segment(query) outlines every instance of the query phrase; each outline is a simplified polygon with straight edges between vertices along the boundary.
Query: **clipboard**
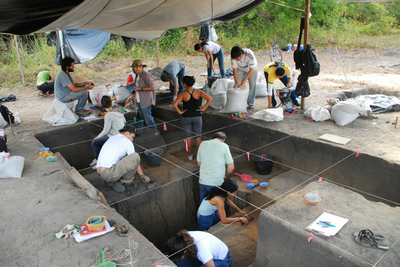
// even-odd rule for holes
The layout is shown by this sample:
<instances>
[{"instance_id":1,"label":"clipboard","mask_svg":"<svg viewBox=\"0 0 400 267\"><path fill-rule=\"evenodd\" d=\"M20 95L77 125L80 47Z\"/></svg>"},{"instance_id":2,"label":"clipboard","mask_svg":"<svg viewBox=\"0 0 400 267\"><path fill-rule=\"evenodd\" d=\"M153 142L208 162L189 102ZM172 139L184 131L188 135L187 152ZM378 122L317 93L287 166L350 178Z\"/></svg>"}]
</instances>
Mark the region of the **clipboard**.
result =
<instances>
[{"instance_id":1,"label":"clipboard","mask_svg":"<svg viewBox=\"0 0 400 267\"><path fill-rule=\"evenodd\" d=\"M307 226L306 225L305 230L324 237L331 237L337 234L342 228L349 220L349 219L338 216L325 212L323 212L320 216L313 221ZM318 224L321 222L329 222L330 226L322 224Z\"/></svg>"}]
</instances>

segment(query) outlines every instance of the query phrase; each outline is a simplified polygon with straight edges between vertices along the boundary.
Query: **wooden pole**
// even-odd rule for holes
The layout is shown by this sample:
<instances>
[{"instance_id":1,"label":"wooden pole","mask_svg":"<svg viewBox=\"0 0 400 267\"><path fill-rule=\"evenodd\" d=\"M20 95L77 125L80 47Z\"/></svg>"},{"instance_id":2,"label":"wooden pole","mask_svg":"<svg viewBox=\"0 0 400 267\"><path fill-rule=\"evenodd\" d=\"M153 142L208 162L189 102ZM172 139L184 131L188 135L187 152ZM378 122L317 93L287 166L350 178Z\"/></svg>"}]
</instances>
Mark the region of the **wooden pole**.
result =
<instances>
[{"instance_id":1,"label":"wooden pole","mask_svg":"<svg viewBox=\"0 0 400 267\"><path fill-rule=\"evenodd\" d=\"M308 40L309 20L310 8L311 0L306 0L306 2L304 14L305 19L304 24L304 44L303 49L305 49L307 48ZM305 98L303 97L301 97L301 110L305 110ZM300 44L297 45L300 46Z\"/></svg>"},{"instance_id":2,"label":"wooden pole","mask_svg":"<svg viewBox=\"0 0 400 267\"><path fill-rule=\"evenodd\" d=\"M159 44L159 40L156 40L156 44L157 58L157 67L161 67L160 62L160 57Z\"/></svg>"},{"instance_id":3,"label":"wooden pole","mask_svg":"<svg viewBox=\"0 0 400 267\"><path fill-rule=\"evenodd\" d=\"M24 74L23 68L23 64L21 58L18 42L17 37L17 35L14 35L15 44L17 52L19 63L20 69L22 80L23 85L25 86L26 84Z\"/></svg>"}]
</instances>

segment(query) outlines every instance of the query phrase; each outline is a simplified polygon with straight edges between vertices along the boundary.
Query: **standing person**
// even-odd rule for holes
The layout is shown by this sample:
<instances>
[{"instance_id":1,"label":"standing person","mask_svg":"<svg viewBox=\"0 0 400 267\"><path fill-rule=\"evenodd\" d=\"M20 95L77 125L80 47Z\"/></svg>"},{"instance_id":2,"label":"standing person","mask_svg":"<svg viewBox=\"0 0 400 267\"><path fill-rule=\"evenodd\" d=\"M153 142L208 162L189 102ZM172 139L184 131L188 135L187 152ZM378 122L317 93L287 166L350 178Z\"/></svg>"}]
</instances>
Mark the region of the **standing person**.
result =
<instances>
[{"instance_id":1,"label":"standing person","mask_svg":"<svg viewBox=\"0 0 400 267\"><path fill-rule=\"evenodd\" d=\"M155 122L151 112L153 106L155 105L156 101L155 87L153 77L148 71L143 68L147 66L142 64L142 60L138 59L133 61L132 66L133 70L136 74L136 78L134 82L135 88L133 91L135 92L135 97L138 110L140 116L148 127L157 130Z\"/></svg>"},{"instance_id":2,"label":"standing person","mask_svg":"<svg viewBox=\"0 0 400 267\"><path fill-rule=\"evenodd\" d=\"M234 46L231 50L231 55L234 78L235 83L233 88L238 88L245 89L245 85L246 81L249 81L249 93L247 101L248 107L250 109L254 109L256 91L257 73L257 61L252 50L248 49L243 49L238 46Z\"/></svg>"},{"instance_id":3,"label":"standing person","mask_svg":"<svg viewBox=\"0 0 400 267\"><path fill-rule=\"evenodd\" d=\"M185 68L184 64L178 61L174 61L170 63L162 70L161 77L160 77L163 82L167 82L167 80L170 84L170 88L171 96L173 96L173 102L176 100L178 93L183 91L184 89L182 82L182 80L185 74Z\"/></svg>"},{"instance_id":4,"label":"standing person","mask_svg":"<svg viewBox=\"0 0 400 267\"><path fill-rule=\"evenodd\" d=\"M125 188L121 183L131 183L135 177L135 173L137 173L140 179L144 182L150 182L150 178L143 174L143 172L140 166L140 156L135 151L133 140L135 136L136 128L132 125L126 123L123 128L119 130L120 133L109 138L103 146L100 152L96 166L99 177L117 192L124 192Z\"/></svg>"},{"instance_id":5,"label":"standing person","mask_svg":"<svg viewBox=\"0 0 400 267\"><path fill-rule=\"evenodd\" d=\"M47 69L45 69L45 70L38 73L37 77L37 81L36 85L38 90L40 91L39 94L41 96L49 96L53 94L54 94L54 83L55 79L53 74Z\"/></svg>"},{"instance_id":6,"label":"standing person","mask_svg":"<svg viewBox=\"0 0 400 267\"><path fill-rule=\"evenodd\" d=\"M74 102L72 101L79 100L75 108L75 113L80 116L86 116L90 114L90 112L84 108L86 104L88 96L87 90L90 90L94 88L94 82L85 82L79 83L75 82L70 73L74 72L75 67L74 62L74 58L66 57L61 60L61 70L58 74L56 78L55 85L55 97L64 103Z\"/></svg>"},{"instance_id":7,"label":"standing person","mask_svg":"<svg viewBox=\"0 0 400 267\"><path fill-rule=\"evenodd\" d=\"M237 183L233 180L227 180L219 187L217 186L210 189L205 195L205 197L202 201L197 213L197 220L199 227L199 231L206 231L212 226L221 221L221 223L226 224L240 222L247 224L249 223L248 219L244 217L234 218L226 218L225 204L229 205L229 206L246 216L246 212L238 208L228 197L231 197L237 194L238 187Z\"/></svg>"},{"instance_id":8,"label":"standing person","mask_svg":"<svg viewBox=\"0 0 400 267\"><path fill-rule=\"evenodd\" d=\"M204 42L203 40L203 42L195 44L194 48L196 52L203 52L205 55L207 62L207 69L208 79L211 79L213 75L212 74L214 71L214 62L217 57L220 71L221 78L225 78L224 60L224 56L222 48L217 44L211 41Z\"/></svg>"},{"instance_id":9,"label":"standing person","mask_svg":"<svg viewBox=\"0 0 400 267\"><path fill-rule=\"evenodd\" d=\"M288 88L292 87L291 81L292 75L292 71L287 63L271 62L264 67L264 73L267 83L268 107L269 108L277 107L276 106L277 103L274 96L274 80L278 79ZM298 106L302 105L297 101L298 96L292 90L290 98L293 104Z\"/></svg>"},{"instance_id":10,"label":"standing person","mask_svg":"<svg viewBox=\"0 0 400 267\"><path fill-rule=\"evenodd\" d=\"M229 147L225 142L226 137L225 133L221 132L214 133L213 140L203 141L200 146L197 153L197 162L200 169L200 177L199 181L200 187L200 201L202 201L205 195L211 188L215 186L219 186L223 183L226 176L233 172L234 168L234 164L232 156L230 152Z\"/></svg>"},{"instance_id":11,"label":"standing person","mask_svg":"<svg viewBox=\"0 0 400 267\"><path fill-rule=\"evenodd\" d=\"M126 122L123 112L118 107L112 108L112 99L108 96L103 96L101 100L101 106L105 109L107 113L104 117L104 123L103 130L92 140L91 144L95 153L95 159L90 164L94 169L97 162L97 160L101 149L104 144L110 137L115 135L119 133L119 130L123 128Z\"/></svg>"},{"instance_id":12,"label":"standing person","mask_svg":"<svg viewBox=\"0 0 400 267\"><path fill-rule=\"evenodd\" d=\"M170 238L167 243L167 253L172 256L170 259L179 267L197 267L201 266L210 267L232 267L232 261L228 247L219 239L213 235L209 233L201 231L194 231L180 230L175 237Z\"/></svg>"},{"instance_id":13,"label":"standing person","mask_svg":"<svg viewBox=\"0 0 400 267\"><path fill-rule=\"evenodd\" d=\"M202 124L202 113L208 108L212 101L212 98L202 90L196 90L191 87L195 84L195 80L193 76L184 76L182 81L185 91L181 92L177 97L173 104L173 107L178 114L182 116L181 119L182 128L184 129L184 133L188 150L188 159L193 161L192 149L191 147L192 145L191 141L194 133L196 141L196 147L199 148L201 142ZM180 110L178 106L179 102L183 102L183 110ZM205 98L207 101L204 106L200 108L202 104L202 98Z\"/></svg>"}]
</instances>

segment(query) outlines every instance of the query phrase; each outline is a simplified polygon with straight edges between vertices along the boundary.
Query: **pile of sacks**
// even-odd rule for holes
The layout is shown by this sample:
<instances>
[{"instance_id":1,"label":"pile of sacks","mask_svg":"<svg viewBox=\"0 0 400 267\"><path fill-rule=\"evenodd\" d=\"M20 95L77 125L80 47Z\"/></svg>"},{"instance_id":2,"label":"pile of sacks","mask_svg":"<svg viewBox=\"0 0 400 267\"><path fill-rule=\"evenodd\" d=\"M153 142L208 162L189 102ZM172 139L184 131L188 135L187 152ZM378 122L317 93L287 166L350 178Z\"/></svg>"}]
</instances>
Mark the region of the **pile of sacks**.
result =
<instances>
[{"instance_id":1,"label":"pile of sacks","mask_svg":"<svg viewBox=\"0 0 400 267\"><path fill-rule=\"evenodd\" d=\"M365 103L365 101L354 99L349 99L346 101L342 101L333 98L327 100L327 105L323 106L314 106L309 108L304 114L307 117L315 121L324 121L330 119L332 116L332 120L337 124L343 126L352 122L361 115L367 116L369 117L371 113L371 109L369 105Z\"/></svg>"}]
</instances>

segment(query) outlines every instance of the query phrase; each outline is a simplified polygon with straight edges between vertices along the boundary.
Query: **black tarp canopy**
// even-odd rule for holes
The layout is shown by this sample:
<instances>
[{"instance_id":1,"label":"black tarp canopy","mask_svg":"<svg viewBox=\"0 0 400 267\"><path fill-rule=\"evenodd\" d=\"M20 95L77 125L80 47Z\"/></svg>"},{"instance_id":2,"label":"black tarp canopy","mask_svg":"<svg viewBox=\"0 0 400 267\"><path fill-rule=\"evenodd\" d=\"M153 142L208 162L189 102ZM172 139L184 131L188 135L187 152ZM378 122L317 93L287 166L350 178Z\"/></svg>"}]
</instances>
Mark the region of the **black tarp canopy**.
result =
<instances>
[{"instance_id":1,"label":"black tarp canopy","mask_svg":"<svg viewBox=\"0 0 400 267\"><path fill-rule=\"evenodd\" d=\"M208 1L190 0L67 0L0 0L0 33L5 33L18 35L72 29L85 29L96 30L133 38L149 40L161 37L166 30L177 28L199 25L212 20L216 22L229 21L239 18L264 1L262 0L212 0Z\"/></svg>"}]
</instances>

